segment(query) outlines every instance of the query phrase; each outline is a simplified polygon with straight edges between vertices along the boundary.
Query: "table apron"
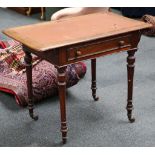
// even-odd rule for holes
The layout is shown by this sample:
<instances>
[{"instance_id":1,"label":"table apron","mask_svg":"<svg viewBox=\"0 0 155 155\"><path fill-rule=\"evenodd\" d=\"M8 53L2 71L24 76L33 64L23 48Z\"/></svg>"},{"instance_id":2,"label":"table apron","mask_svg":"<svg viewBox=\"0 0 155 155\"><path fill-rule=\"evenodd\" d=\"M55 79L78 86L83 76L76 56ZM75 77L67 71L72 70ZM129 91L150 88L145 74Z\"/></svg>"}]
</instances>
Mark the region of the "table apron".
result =
<instances>
[{"instance_id":1,"label":"table apron","mask_svg":"<svg viewBox=\"0 0 155 155\"><path fill-rule=\"evenodd\" d=\"M59 51L59 55L60 65L62 65L79 62L80 61L94 58L110 54L116 53L133 49L136 47L139 41L140 40L136 38L141 36L138 35L138 33L130 33L128 34L122 35L110 38L106 38L95 40L88 42L86 42L80 43L76 45L72 45L68 47L65 47Z\"/></svg>"}]
</instances>

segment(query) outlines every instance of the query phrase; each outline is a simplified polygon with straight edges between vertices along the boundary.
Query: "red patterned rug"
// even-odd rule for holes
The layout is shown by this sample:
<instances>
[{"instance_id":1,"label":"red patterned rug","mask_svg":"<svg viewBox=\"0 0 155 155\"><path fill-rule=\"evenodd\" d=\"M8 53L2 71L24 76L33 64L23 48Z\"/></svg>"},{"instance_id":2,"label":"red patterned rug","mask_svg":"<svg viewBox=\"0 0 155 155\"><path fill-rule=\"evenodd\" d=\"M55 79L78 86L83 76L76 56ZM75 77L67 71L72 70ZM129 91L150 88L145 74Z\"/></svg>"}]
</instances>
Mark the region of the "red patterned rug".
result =
<instances>
[{"instance_id":1,"label":"red patterned rug","mask_svg":"<svg viewBox=\"0 0 155 155\"><path fill-rule=\"evenodd\" d=\"M151 24L152 24L152 28L149 29L143 32L143 34L148 36L153 37L155 36L155 16L149 15L144 15L142 18L143 21L148 23Z\"/></svg>"},{"instance_id":2,"label":"red patterned rug","mask_svg":"<svg viewBox=\"0 0 155 155\"><path fill-rule=\"evenodd\" d=\"M26 81L26 76L24 62L24 52L23 52L21 44L13 40L9 40L11 41L0 41L0 90L14 95L16 100L18 104L23 106L28 104L27 103L28 99ZM34 55L33 56L33 71L32 69L33 75L33 90L34 102L37 102L50 96L56 95L58 91L57 80L57 71L53 65L46 61L42 60L42 61L38 59L39 58ZM86 65L82 62L70 65L67 66L67 88L68 88L78 83L79 80L85 75L86 71Z\"/></svg>"}]
</instances>

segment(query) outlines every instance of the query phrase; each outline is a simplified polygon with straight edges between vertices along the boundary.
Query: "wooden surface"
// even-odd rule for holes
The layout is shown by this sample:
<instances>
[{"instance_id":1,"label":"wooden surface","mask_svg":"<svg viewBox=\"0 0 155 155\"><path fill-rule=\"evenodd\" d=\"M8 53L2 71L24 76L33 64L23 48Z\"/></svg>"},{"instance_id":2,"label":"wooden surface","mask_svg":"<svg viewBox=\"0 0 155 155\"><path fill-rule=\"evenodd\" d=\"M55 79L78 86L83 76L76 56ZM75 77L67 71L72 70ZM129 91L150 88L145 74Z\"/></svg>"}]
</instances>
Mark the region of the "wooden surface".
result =
<instances>
[{"instance_id":1,"label":"wooden surface","mask_svg":"<svg viewBox=\"0 0 155 155\"><path fill-rule=\"evenodd\" d=\"M22 43L26 46L37 51L44 51L55 48L68 45L74 44L80 42L92 40L98 38L102 38L110 36L112 36L124 33L143 29L147 28L152 27L152 25L139 21L131 19L112 13L95 13L93 14L85 15L77 17L73 17L56 21L53 21L36 24L7 29L3 31L3 33L12 38Z\"/></svg>"}]
</instances>

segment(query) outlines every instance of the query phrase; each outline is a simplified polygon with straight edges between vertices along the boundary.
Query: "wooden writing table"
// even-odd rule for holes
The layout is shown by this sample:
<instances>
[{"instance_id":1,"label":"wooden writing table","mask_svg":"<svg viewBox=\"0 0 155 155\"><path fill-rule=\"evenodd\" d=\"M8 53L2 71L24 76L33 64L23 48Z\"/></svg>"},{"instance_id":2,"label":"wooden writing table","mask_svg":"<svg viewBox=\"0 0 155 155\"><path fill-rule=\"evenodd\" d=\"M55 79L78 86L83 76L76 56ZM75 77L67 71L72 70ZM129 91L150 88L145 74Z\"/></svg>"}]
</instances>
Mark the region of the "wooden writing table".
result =
<instances>
[{"instance_id":1,"label":"wooden writing table","mask_svg":"<svg viewBox=\"0 0 155 155\"><path fill-rule=\"evenodd\" d=\"M46 60L51 63L54 64L57 69L58 73L58 83L60 103L61 123L61 127L62 137L63 143L66 143L67 137L66 109L66 77L65 79L66 71L66 65L78 62L84 60L91 59L92 81L91 90L92 88L92 95L95 101L99 99L96 96L96 58L102 56L123 51L127 51L128 55L127 60L128 88L127 109L127 115L130 122L134 122L134 118L132 116L132 111L133 107L132 102L133 87L134 67L135 59L134 55L137 50L137 46L140 40L141 34L141 30L145 30L153 26L152 25L139 21L134 20L112 13L97 13L70 18L56 21L52 21L36 24L8 29L3 31L3 33L16 40L22 43L25 54L25 61L27 77L27 81L29 104L28 102L29 112L30 116L35 120L39 118L33 114L33 104L32 81L32 60L31 53L35 54L39 57Z\"/></svg>"}]
</instances>

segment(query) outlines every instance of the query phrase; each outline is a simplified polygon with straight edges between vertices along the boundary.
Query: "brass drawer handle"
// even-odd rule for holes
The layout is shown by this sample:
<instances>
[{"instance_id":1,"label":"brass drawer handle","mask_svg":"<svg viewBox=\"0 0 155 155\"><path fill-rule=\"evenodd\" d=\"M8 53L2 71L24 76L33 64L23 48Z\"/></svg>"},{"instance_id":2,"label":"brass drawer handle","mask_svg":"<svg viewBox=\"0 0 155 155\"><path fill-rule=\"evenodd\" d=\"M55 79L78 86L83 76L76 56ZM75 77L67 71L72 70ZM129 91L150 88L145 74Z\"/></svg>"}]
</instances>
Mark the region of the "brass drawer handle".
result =
<instances>
[{"instance_id":1,"label":"brass drawer handle","mask_svg":"<svg viewBox=\"0 0 155 155\"><path fill-rule=\"evenodd\" d=\"M82 52L80 51L76 51L76 56L81 56L82 54Z\"/></svg>"},{"instance_id":2,"label":"brass drawer handle","mask_svg":"<svg viewBox=\"0 0 155 155\"><path fill-rule=\"evenodd\" d=\"M123 41L119 41L119 45L122 46L125 44L125 41L121 40Z\"/></svg>"}]
</instances>

